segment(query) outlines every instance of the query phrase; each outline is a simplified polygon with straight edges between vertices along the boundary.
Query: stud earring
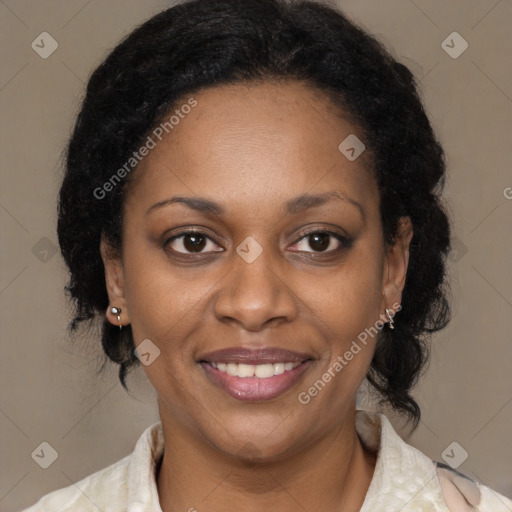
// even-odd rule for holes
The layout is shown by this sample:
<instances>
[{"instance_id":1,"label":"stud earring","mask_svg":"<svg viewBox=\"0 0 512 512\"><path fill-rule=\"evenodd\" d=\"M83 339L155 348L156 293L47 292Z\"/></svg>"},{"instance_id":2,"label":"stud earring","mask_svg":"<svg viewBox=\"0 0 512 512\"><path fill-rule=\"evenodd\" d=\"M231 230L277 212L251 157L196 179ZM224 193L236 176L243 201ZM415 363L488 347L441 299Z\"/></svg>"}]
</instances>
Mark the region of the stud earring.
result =
<instances>
[{"instance_id":1,"label":"stud earring","mask_svg":"<svg viewBox=\"0 0 512 512\"><path fill-rule=\"evenodd\" d=\"M391 311L392 312L390 309L386 308L386 313L388 317L389 321L389 327L390 329L394 329L394 324L393 315L391 315Z\"/></svg>"},{"instance_id":2,"label":"stud earring","mask_svg":"<svg viewBox=\"0 0 512 512\"><path fill-rule=\"evenodd\" d=\"M111 313L116 316L119 323L119 327L121 331L122 328L121 319L120 315L122 311L121 308L115 306L111 308Z\"/></svg>"}]
</instances>

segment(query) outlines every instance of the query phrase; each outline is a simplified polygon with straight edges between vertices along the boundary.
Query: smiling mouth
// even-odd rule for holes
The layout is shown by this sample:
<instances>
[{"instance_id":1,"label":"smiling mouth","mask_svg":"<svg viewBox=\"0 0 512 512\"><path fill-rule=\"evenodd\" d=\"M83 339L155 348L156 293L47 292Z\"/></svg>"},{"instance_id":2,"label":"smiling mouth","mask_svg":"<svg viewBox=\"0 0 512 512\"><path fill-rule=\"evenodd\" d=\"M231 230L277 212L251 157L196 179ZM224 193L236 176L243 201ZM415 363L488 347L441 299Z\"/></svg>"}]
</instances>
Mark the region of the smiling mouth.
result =
<instances>
[{"instance_id":1,"label":"smiling mouth","mask_svg":"<svg viewBox=\"0 0 512 512\"><path fill-rule=\"evenodd\" d=\"M314 358L312 354L293 351L277 347L267 347L251 348L240 346L236 346L202 354L197 360L209 382L213 384L237 400L254 402L271 400L283 394L295 386L313 362Z\"/></svg>"},{"instance_id":2,"label":"smiling mouth","mask_svg":"<svg viewBox=\"0 0 512 512\"><path fill-rule=\"evenodd\" d=\"M238 363L208 362L212 367L231 376L243 378L248 378L255 377L261 379L269 378L277 375L281 375L292 370L300 365L302 362L287 362L267 363L255 365L251 364Z\"/></svg>"}]
</instances>

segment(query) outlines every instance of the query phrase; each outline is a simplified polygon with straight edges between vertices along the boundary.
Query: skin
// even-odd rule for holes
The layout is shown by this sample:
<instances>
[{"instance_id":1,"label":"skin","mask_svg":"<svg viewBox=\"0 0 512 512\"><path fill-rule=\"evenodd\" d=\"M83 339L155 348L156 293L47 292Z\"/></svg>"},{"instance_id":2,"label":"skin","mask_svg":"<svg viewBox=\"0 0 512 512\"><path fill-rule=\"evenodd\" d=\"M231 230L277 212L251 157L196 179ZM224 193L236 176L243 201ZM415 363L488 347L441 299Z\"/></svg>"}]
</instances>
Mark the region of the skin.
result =
<instances>
[{"instance_id":1,"label":"skin","mask_svg":"<svg viewBox=\"0 0 512 512\"><path fill-rule=\"evenodd\" d=\"M395 246L384 245L379 212L379 194L364 154L351 163L337 147L351 133L363 140L362 132L338 111L325 94L299 82L266 82L210 88L193 95L198 105L144 158L135 172L125 200L122 255L115 254L104 239L101 245L110 303L122 308L121 323L132 326L136 346L148 338L160 349L160 356L143 369L157 393L159 410L164 432L165 454L156 480L163 512L192 510L225 511L236 509L252 512L266 510L359 511L374 472L375 456L362 445L355 428L355 395L370 366L377 338L373 338L306 406L298 402L298 392L307 391L348 349L357 335L384 317L385 309L400 303L406 275L412 229L409 219L404 217ZM280 347L310 354L315 360L294 387L273 400L250 403L237 400L210 382L196 359L203 353L233 346L255 347ZM306 194L318 194L336 190L359 204L365 215L349 200L332 200L304 211L285 215L282 209L287 200ZM179 202L147 211L154 205L173 196L204 197L221 204L226 211L220 216L198 212ZM347 248L331 236L324 252L304 231L309 228L328 229L354 240ZM170 237L195 226L209 236L195 255L186 236L165 244ZM264 250L256 260L248 264L235 250L248 237L253 237ZM109 321L118 326L117 316L109 314Z\"/></svg>"}]
</instances>

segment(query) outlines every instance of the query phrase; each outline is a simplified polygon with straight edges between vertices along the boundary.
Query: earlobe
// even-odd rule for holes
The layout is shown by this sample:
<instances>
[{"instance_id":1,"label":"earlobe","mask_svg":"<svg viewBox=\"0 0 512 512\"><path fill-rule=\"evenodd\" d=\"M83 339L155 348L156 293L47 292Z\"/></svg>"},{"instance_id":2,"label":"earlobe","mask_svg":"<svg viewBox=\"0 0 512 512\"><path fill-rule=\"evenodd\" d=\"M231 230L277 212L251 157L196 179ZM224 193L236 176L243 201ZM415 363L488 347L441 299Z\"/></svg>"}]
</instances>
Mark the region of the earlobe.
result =
<instances>
[{"instance_id":1,"label":"earlobe","mask_svg":"<svg viewBox=\"0 0 512 512\"><path fill-rule=\"evenodd\" d=\"M392 308L394 304L400 304L403 289L405 285L406 277L409 261L409 249L411 240L413 236L413 230L412 223L409 217L400 217L399 226L394 246L389 247L386 255L384 281L383 286L383 296L386 308Z\"/></svg>"},{"instance_id":2,"label":"earlobe","mask_svg":"<svg viewBox=\"0 0 512 512\"><path fill-rule=\"evenodd\" d=\"M106 312L106 317L112 325L117 325L121 328L124 325L128 325L130 321L125 295L124 274L121 258L117 251L113 248L104 235L102 235L100 246L100 251L104 266L105 272L105 280L109 301L109 305Z\"/></svg>"},{"instance_id":3,"label":"earlobe","mask_svg":"<svg viewBox=\"0 0 512 512\"><path fill-rule=\"evenodd\" d=\"M127 313L124 312L123 309L118 306L109 305L106 312L106 317L113 325L118 325L120 330L121 330L123 326L130 323Z\"/></svg>"}]
</instances>

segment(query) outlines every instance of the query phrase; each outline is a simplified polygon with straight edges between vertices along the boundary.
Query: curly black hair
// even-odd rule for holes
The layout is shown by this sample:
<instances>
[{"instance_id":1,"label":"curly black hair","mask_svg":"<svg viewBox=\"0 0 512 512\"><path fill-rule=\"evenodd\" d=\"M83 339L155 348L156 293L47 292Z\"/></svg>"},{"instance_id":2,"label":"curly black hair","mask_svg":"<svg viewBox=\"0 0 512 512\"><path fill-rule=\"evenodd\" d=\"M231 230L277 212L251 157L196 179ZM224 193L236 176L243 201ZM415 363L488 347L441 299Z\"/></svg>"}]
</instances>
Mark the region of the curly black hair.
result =
<instances>
[{"instance_id":1,"label":"curly black hair","mask_svg":"<svg viewBox=\"0 0 512 512\"><path fill-rule=\"evenodd\" d=\"M380 194L380 212L385 243L392 244L396 239L400 216L410 217L414 232L400 313L392 331L387 325L380 333L367 379L378 393L380 402L413 419L415 428L420 420L420 408L410 393L429 360L430 334L445 327L451 317L445 261L450 248L451 224L440 198L445 178L445 157L421 103L415 78L407 67L396 61L378 41L332 7L315 1L259 0L194 0L174 6L152 17L129 34L93 72L66 151L65 172L59 196L57 232L61 250L71 275L66 289L76 309L69 330L74 333L83 322L102 319L102 345L107 358L120 365L119 378L125 390L127 370L140 363L134 353L135 346L130 326L121 331L106 320L105 312L109 302L99 247L102 233L114 249L120 251L124 193L136 168L106 194L97 194L177 103L203 88L224 84L268 80L299 80L325 92L363 131L366 145L372 155L372 168Z\"/></svg>"}]
</instances>

